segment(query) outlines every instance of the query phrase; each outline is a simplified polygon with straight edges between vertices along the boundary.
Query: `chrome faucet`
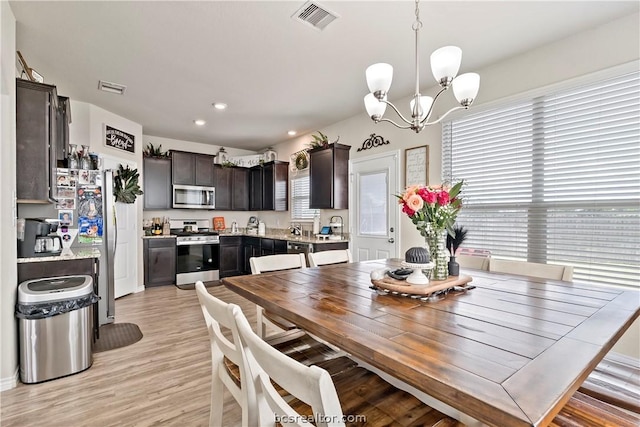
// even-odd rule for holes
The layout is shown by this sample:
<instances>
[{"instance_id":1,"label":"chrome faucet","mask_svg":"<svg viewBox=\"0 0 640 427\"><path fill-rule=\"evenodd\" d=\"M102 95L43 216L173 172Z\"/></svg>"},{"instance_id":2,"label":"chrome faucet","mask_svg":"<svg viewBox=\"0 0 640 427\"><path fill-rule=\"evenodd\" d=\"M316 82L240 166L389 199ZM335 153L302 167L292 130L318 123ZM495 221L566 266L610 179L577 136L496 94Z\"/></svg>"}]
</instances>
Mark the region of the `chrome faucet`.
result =
<instances>
[{"instance_id":1,"label":"chrome faucet","mask_svg":"<svg viewBox=\"0 0 640 427\"><path fill-rule=\"evenodd\" d=\"M302 233L302 225L299 223L292 223L292 224L289 228L289 229L293 235L300 236Z\"/></svg>"}]
</instances>

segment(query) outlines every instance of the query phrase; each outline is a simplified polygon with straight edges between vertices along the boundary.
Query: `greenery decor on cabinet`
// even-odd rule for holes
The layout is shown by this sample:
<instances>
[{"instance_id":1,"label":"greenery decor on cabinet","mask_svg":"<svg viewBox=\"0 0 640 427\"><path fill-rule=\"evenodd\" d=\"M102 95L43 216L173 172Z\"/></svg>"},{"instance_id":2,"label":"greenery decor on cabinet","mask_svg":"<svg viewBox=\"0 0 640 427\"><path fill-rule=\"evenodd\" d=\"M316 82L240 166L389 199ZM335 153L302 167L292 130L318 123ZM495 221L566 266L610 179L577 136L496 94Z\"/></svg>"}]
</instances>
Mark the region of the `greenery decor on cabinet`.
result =
<instances>
[{"instance_id":1,"label":"greenery decor on cabinet","mask_svg":"<svg viewBox=\"0 0 640 427\"><path fill-rule=\"evenodd\" d=\"M139 176L137 169L131 169L128 165L125 169L122 165L119 165L117 175L114 176L114 191L115 201L130 204L135 202L137 195L142 195L143 193L138 184Z\"/></svg>"},{"instance_id":2,"label":"greenery decor on cabinet","mask_svg":"<svg viewBox=\"0 0 640 427\"><path fill-rule=\"evenodd\" d=\"M339 135L336 139L336 140L330 143L329 140L328 136L324 134L320 131L318 131L317 134L313 134L312 137L313 138L309 145L310 150L311 149L323 147L321 148L327 148L329 144L334 144L338 142L340 138Z\"/></svg>"},{"instance_id":3,"label":"greenery decor on cabinet","mask_svg":"<svg viewBox=\"0 0 640 427\"><path fill-rule=\"evenodd\" d=\"M161 148L161 144L155 148L153 144L147 142L147 146L143 152L143 156L145 157L156 158L169 158L171 154L167 151L163 152Z\"/></svg>"}]
</instances>

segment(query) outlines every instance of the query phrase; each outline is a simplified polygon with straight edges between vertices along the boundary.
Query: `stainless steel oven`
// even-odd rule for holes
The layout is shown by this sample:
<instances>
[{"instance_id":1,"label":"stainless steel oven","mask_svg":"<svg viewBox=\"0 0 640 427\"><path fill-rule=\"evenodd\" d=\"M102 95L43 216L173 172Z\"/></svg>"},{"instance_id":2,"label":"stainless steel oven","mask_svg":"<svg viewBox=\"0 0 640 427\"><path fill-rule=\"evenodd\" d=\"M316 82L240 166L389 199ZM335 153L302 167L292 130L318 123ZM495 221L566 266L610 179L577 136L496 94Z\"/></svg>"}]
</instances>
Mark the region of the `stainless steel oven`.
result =
<instances>
[{"instance_id":1,"label":"stainless steel oven","mask_svg":"<svg viewBox=\"0 0 640 427\"><path fill-rule=\"evenodd\" d=\"M199 280L204 282L208 281L219 280L219 235L201 235L189 235L179 236L176 238L177 252L177 266L176 285L194 283Z\"/></svg>"},{"instance_id":2,"label":"stainless steel oven","mask_svg":"<svg viewBox=\"0 0 640 427\"><path fill-rule=\"evenodd\" d=\"M177 267L176 284L181 285L195 282L199 280L208 281L219 280L219 236L217 232L211 231L210 220L180 219L171 219L170 224L171 234L176 235L176 263Z\"/></svg>"}]
</instances>

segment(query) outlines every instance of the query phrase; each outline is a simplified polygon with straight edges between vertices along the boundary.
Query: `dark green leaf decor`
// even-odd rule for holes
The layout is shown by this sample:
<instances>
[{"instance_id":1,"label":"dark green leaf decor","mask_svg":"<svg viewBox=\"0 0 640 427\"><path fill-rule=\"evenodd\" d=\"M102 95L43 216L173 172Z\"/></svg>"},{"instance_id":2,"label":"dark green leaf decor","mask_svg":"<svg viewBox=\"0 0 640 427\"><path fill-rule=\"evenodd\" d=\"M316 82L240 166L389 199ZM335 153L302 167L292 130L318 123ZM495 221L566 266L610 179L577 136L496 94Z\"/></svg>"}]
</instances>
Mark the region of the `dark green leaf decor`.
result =
<instances>
[{"instance_id":1,"label":"dark green leaf decor","mask_svg":"<svg viewBox=\"0 0 640 427\"><path fill-rule=\"evenodd\" d=\"M143 193L138 184L139 174L137 169L130 169L128 165L125 169L122 165L119 165L118 172L114 177L114 194L116 202L120 202L130 204L135 202L137 195L142 195Z\"/></svg>"}]
</instances>

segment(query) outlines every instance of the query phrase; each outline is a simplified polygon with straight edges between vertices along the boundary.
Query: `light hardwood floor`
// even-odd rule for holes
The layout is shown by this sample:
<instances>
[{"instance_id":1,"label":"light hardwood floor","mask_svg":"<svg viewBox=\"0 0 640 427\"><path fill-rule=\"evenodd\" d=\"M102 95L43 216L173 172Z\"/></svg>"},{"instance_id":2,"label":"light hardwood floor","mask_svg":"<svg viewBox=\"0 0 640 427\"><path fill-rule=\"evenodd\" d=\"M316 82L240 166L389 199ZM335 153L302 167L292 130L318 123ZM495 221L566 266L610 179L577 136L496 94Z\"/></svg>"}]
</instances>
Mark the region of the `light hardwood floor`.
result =
<instances>
[{"instance_id":1,"label":"light hardwood floor","mask_svg":"<svg viewBox=\"0 0 640 427\"><path fill-rule=\"evenodd\" d=\"M94 427L101 426L202 426L208 424L211 374L209 340L203 316L194 290L181 290L173 286L161 286L116 300L116 319L118 323L129 322L138 324L144 336L141 341L128 347L95 354L92 367L81 373L39 384L27 385L20 383L16 388L0 393L0 423L1 427L46 425L53 426ZM207 288L210 293L226 301L239 304L251 322L255 325L256 312L254 304L221 286ZM241 415L239 407L229 393L225 391L224 426L239 426Z\"/></svg>"}]
</instances>

